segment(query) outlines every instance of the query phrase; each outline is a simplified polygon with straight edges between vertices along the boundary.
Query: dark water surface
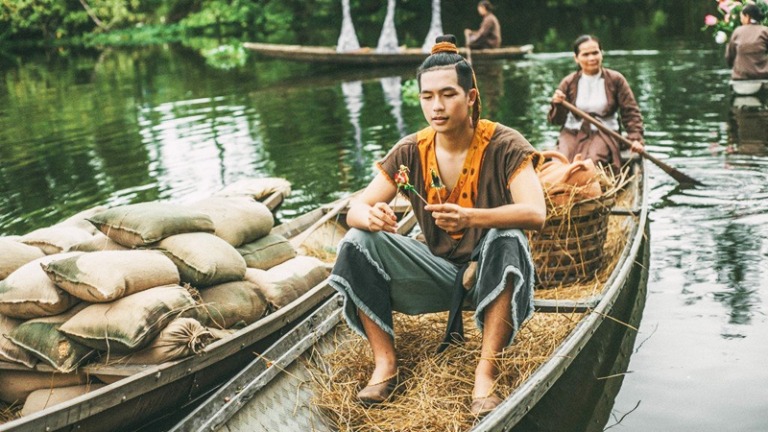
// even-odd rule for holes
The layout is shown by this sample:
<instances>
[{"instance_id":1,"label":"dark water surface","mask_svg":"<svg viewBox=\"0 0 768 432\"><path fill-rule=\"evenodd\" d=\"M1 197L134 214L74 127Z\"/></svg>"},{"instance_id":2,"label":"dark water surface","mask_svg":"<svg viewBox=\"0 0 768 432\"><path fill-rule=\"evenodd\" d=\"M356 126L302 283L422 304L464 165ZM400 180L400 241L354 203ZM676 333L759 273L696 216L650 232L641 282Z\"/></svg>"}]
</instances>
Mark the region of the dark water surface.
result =
<instances>
[{"instance_id":1,"label":"dark water surface","mask_svg":"<svg viewBox=\"0 0 768 432\"><path fill-rule=\"evenodd\" d=\"M414 68L341 71L329 68L251 58L246 69L224 72L207 66L196 54L166 47L59 58L32 58L0 64L0 235L23 234L97 204L112 205L153 200L189 201L201 198L243 177L285 176L293 185L293 193L278 215L284 220L365 185L372 175L371 166L402 135L425 126L418 104L407 90ZM618 431L768 431L768 392L766 295L768 219L768 113L765 100L740 100L734 109L726 83L730 72L722 66L721 53L710 50L606 52L606 65L627 75L646 118L648 150L708 186L684 190L656 166L651 170L652 204L650 277L646 304L629 367L605 427ZM558 131L545 122L548 100L559 80L575 67L569 54L536 54L525 61L477 65L485 116L519 129L539 150L553 147Z\"/></svg>"}]
</instances>

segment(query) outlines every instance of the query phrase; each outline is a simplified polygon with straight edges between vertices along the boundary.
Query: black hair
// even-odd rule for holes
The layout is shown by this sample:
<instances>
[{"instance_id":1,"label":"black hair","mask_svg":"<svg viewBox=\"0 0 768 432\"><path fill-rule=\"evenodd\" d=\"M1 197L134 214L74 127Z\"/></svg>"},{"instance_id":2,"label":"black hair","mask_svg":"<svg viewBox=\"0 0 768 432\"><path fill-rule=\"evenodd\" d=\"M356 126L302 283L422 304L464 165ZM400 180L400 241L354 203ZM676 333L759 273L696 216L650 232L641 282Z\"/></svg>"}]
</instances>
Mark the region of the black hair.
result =
<instances>
[{"instance_id":1,"label":"black hair","mask_svg":"<svg viewBox=\"0 0 768 432\"><path fill-rule=\"evenodd\" d=\"M762 21L764 16L762 12L759 7L755 4L748 4L742 9L741 13L749 17L749 18L758 22Z\"/></svg>"},{"instance_id":2,"label":"black hair","mask_svg":"<svg viewBox=\"0 0 768 432\"><path fill-rule=\"evenodd\" d=\"M602 50L602 47L599 39L592 35L585 34L580 36L574 41L573 46L573 51L575 55L579 55L579 49L580 45L588 41L593 41L598 44L598 48Z\"/></svg>"},{"instance_id":3,"label":"black hair","mask_svg":"<svg viewBox=\"0 0 768 432\"><path fill-rule=\"evenodd\" d=\"M478 4L478 6L483 6L487 11L492 12L494 11L494 7L492 3L490 1L486 0L481 0Z\"/></svg>"},{"instance_id":4,"label":"black hair","mask_svg":"<svg viewBox=\"0 0 768 432\"><path fill-rule=\"evenodd\" d=\"M425 59L417 70L417 79L420 91L421 87L421 75L426 71L447 66L455 65L459 85L467 92L473 88L476 88L473 77L474 73L471 65L459 53L445 51L432 54ZM451 34L448 34L437 37L435 43L448 42L456 45L456 37Z\"/></svg>"},{"instance_id":5,"label":"black hair","mask_svg":"<svg viewBox=\"0 0 768 432\"><path fill-rule=\"evenodd\" d=\"M421 77L423 73L431 70L448 68L454 65L457 75L457 80L460 87L467 93L472 89L477 89L474 72L472 67L465 58L456 52L444 51L440 51L432 54L424 60L417 70L417 79L419 91L421 91ZM447 42L456 46L456 37L450 33L436 37L435 43ZM475 102L475 106L472 114L473 124L476 125L480 114L480 98L478 92Z\"/></svg>"}]
</instances>

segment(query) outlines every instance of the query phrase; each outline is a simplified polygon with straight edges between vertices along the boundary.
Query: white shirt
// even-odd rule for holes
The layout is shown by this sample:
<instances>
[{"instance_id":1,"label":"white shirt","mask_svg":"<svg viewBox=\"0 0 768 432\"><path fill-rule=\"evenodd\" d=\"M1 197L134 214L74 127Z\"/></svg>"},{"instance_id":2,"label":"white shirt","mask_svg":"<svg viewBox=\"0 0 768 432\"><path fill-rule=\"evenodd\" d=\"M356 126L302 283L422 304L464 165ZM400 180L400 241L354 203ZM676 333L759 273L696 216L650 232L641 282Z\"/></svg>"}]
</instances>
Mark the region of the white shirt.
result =
<instances>
[{"instance_id":1,"label":"white shirt","mask_svg":"<svg viewBox=\"0 0 768 432\"><path fill-rule=\"evenodd\" d=\"M607 118L603 118L595 113L601 113L605 111L608 103L605 88L605 81L601 73L594 75L581 74L578 84L577 97L575 102L575 106L583 111L592 115L602 121L605 125L614 130L618 131L619 127L617 113ZM580 129L582 125L582 120L577 120L572 113L568 112L565 126L567 129L576 130ZM597 128L593 125L591 125L591 130L596 132Z\"/></svg>"}]
</instances>

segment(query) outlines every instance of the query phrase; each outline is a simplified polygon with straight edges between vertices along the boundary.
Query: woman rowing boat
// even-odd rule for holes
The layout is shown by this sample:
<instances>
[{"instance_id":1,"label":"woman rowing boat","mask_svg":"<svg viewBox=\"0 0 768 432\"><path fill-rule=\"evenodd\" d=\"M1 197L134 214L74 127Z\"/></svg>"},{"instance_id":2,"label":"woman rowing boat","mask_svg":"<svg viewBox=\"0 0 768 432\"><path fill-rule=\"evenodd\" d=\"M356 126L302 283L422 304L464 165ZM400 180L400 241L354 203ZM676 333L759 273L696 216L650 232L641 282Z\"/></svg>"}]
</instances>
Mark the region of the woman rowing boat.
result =
<instances>
[{"instance_id":1,"label":"woman rowing boat","mask_svg":"<svg viewBox=\"0 0 768 432\"><path fill-rule=\"evenodd\" d=\"M560 104L564 101L570 102L580 109L596 117L612 129L619 131L621 125L627 133L633 151L639 152L643 150L643 119L633 93L625 77L617 71L602 67L603 55L599 39L590 35L583 35L576 39L573 45L574 58L580 69L563 79L552 97L552 104L548 114L548 122L562 126L558 141L558 150L571 161L580 153L584 158L612 167L616 173L621 168L620 155L620 143L615 141L612 137L574 115Z\"/></svg>"}]
</instances>

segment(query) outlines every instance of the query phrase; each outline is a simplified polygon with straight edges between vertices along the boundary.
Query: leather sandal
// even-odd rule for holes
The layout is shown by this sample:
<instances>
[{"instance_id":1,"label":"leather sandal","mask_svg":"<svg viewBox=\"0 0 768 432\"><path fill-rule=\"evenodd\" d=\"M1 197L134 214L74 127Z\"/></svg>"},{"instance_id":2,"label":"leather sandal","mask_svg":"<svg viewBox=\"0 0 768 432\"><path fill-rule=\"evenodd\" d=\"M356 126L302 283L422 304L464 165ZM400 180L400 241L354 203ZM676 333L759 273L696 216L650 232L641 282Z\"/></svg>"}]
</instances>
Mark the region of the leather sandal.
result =
<instances>
[{"instance_id":1,"label":"leather sandal","mask_svg":"<svg viewBox=\"0 0 768 432\"><path fill-rule=\"evenodd\" d=\"M481 417L489 413L499 406L503 401L500 397L493 393L488 396L484 397L473 398L470 407L470 411L473 415L477 417Z\"/></svg>"},{"instance_id":2,"label":"leather sandal","mask_svg":"<svg viewBox=\"0 0 768 432\"><path fill-rule=\"evenodd\" d=\"M394 374L382 380L365 386L357 395L358 400L364 405L369 406L382 403L388 400L392 395L398 383L398 370Z\"/></svg>"}]
</instances>

